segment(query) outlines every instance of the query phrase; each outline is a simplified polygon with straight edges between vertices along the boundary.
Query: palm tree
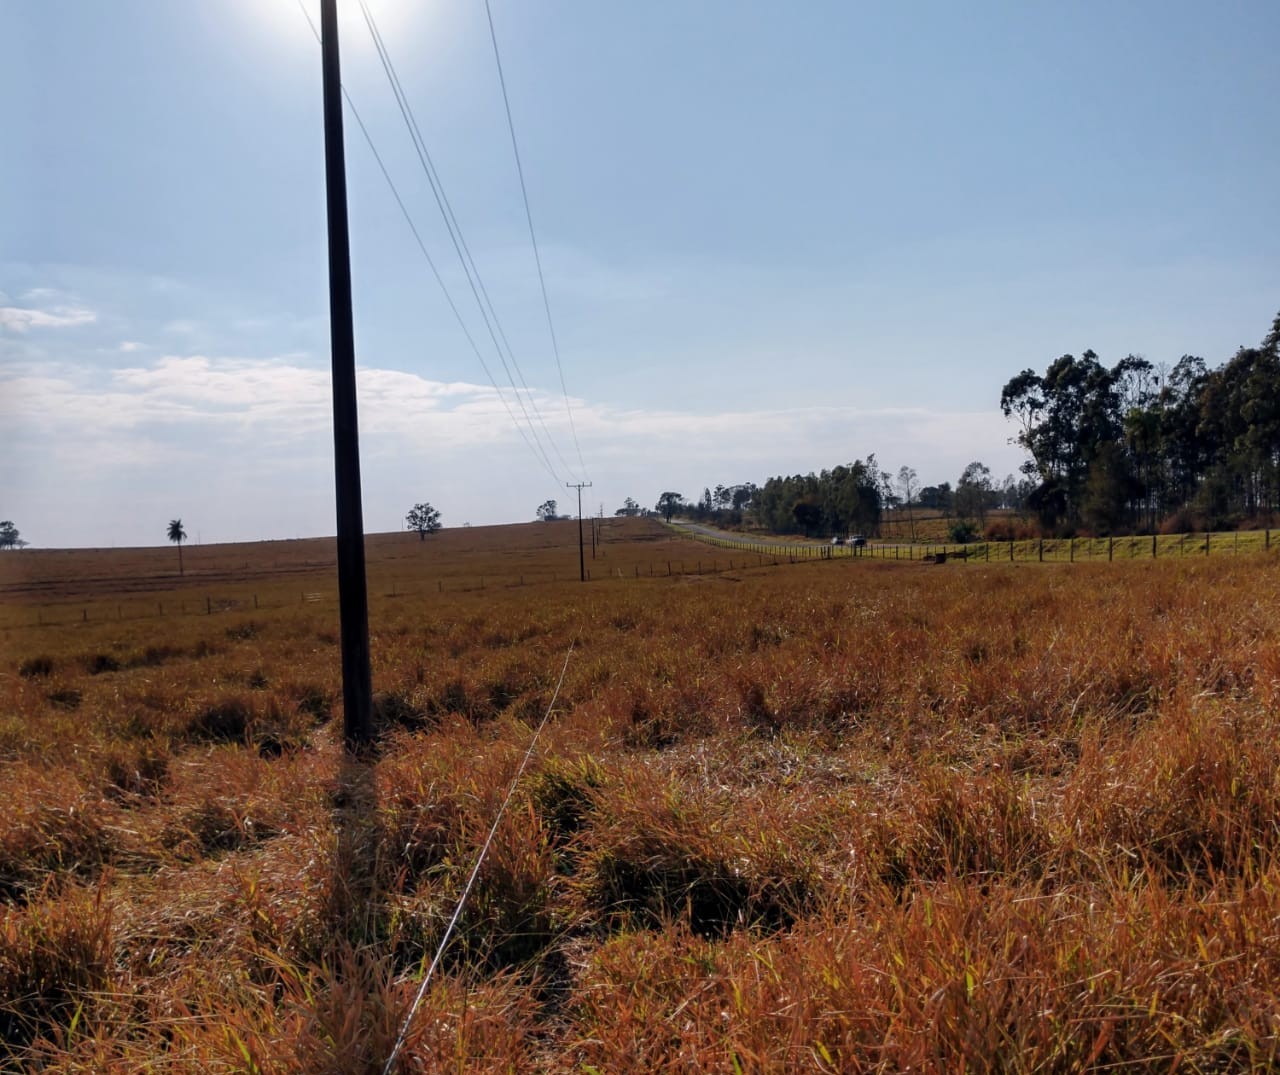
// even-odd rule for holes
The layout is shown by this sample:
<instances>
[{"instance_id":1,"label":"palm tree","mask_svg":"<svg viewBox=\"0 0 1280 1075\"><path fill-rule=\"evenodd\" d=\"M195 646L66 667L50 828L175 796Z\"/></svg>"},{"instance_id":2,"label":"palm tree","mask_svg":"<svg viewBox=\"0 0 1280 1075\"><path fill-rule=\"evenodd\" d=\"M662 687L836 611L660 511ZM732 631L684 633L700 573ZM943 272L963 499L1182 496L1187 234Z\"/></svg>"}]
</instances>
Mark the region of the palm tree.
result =
<instances>
[{"instance_id":1,"label":"palm tree","mask_svg":"<svg viewBox=\"0 0 1280 1075\"><path fill-rule=\"evenodd\" d=\"M181 519L174 519L169 523L167 534L169 540L177 544L178 548L180 576L183 574L182 551L182 542L186 539L187 535L183 527Z\"/></svg>"}]
</instances>

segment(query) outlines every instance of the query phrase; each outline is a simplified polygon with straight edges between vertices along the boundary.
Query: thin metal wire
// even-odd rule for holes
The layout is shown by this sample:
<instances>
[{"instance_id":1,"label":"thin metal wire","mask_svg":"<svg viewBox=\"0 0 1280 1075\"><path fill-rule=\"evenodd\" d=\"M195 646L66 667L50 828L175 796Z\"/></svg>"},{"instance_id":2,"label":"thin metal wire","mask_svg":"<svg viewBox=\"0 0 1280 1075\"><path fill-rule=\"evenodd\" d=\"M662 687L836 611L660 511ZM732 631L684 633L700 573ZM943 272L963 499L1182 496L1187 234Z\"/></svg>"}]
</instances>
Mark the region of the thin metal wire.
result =
<instances>
[{"instance_id":1,"label":"thin metal wire","mask_svg":"<svg viewBox=\"0 0 1280 1075\"><path fill-rule=\"evenodd\" d=\"M589 480L578 437L569 398L541 260L528 195L497 38L489 0L485 0L485 7L497 69L529 231L551 341L571 431L580 466L583 480Z\"/></svg>"},{"instance_id":2,"label":"thin metal wire","mask_svg":"<svg viewBox=\"0 0 1280 1075\"><path fill-rule=\"evenodd\" d=\"M344 85L342 90L344 98L415 240L476 358L516 429L535 458L559 486L560 479L556 471L548 465L544 453L539 452L512 409L507 397L493 375L427 248L415 223L405 204L361 115ZM318 43L321 36L302 0L296 0L300 10Z\"/></svg>"},{"instance_id":3,"label":"thin metal wire","mask_svg":"<svg viewBox=\"0 0 1280 1075\"><path fill-rule=\"evenodd\" d=\"M395 1043L382 1070L382 1075L389 1075L404 1045L410 1026L456 927L462 911L497 831L500 822L532 755L538 740L549 718L559 694L575 644L571 642L558 680L550 702L524 754L504 799L499 808L434 956L403 1022Z\"/></svg>"},{"instance_id":4,"label":"thin metal wire","mask_svg":"<svg viewBox=\"0 0 1280 1075\"><path fill-rule=\"evenodd\" d=\"M536 414L554 450L558 450L530 392L527 405L511 371L514 366L522 382L528 385L509 345L505 354L499 338L506 339L499 319L494 309L446 194L388 50L365 0L360 0L360 7L404 122L476 302L530 431L546 461L548 468L555 472L530 415L530 408Z\"/></svg>"}]
</instances>

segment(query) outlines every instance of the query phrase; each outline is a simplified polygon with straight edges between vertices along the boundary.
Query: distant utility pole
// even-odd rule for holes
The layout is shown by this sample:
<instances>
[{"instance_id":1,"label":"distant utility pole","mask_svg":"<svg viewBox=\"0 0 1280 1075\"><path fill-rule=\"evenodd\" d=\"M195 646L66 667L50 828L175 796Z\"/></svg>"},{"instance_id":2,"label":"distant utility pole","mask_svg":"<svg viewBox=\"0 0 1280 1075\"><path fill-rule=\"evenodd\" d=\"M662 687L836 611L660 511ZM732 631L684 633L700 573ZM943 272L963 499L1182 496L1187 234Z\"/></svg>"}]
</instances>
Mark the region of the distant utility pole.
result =
<instances>
[{"instance_id":1,"label":"distant utility pole","mask_svg":"<svg viewBox=\"0 0 1280 1075\"><path fill-rule=\"evenodd\" d=\"M328 242L337 532L337 557L344 712L344 737L348 749L354 749L371 739L371 683L366 576L359 453L356 380L338 30L336 0L321 0L321 40Z\"/></svg>"},{"instance_id":2,"label":"distant utility pole","mask_svg":"<svg viewBox=\"0 0 1280 1075\"><path fill-rule=\"evenodd\" d=\"M566 482L566 487L576 489L578 494L578 518L580 561L580 581L585 582L585 555L582 510L582 488L591 488L592 482L576 483Z\"/></svg>"}]
</instances>

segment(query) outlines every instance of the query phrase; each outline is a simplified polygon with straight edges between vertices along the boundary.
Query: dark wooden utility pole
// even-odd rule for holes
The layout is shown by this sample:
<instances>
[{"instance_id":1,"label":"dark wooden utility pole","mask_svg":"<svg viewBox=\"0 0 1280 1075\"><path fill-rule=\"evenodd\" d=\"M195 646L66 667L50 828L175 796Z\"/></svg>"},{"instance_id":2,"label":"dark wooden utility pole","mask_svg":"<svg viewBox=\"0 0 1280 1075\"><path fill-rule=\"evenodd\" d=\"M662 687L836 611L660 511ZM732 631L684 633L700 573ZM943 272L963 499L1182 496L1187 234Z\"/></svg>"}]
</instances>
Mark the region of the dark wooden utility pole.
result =
<instances>
[{"instance_id":1,"label":"dark wooden utility pole","mask_svg":"<svg viewBox=\"0 0 1280 1075\"><path fill-rule=\"evenodd\" d=\"M580 581L586 582L585 565L585 555L582 510L582 489L591 487L592 483L588 482L582 483L574 483L566 482L566 488L576 488L578 495L578 518L580 565Z\"/></svg>"},{"instance_id":2,"label":"dark wooden utility pole","mask_svg":"<svg viewBox=\"0 0 1280 1075\"><path fill-rule=\"evenodd\" d=\"M371 685L365 555L362 510L354 340L337 12L335 0L321 0L321 37L326 176L337 535L337 558L344 713L344 737L348 749L354 750L371 739Z\"/></svg>"}]
</instances>

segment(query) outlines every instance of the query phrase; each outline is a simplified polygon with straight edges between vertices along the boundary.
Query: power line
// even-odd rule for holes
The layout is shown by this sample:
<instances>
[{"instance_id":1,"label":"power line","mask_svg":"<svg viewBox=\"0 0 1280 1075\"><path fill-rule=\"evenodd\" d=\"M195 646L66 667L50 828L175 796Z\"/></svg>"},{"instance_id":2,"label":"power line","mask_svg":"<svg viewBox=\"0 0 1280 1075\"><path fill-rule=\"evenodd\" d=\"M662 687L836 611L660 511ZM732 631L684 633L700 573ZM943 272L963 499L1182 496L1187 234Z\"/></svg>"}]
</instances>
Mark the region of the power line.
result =
<instances>
[{"instance_id":1,"label":"power line","mask_svg":"<svg viewBox=\"0 0 1280 1075\"><path fill-rule=\"evenodd\" d=\"M341 89L343 96L419 248L476 358L516 429L540 465L544 467L558 485L561 479L547 459L544 453L540 453L512 409L505 395L493 375L426 246L375 144L371 135L345 86ZM298 6L318 43L320 35L302 0L298 0Z\"/></svg>"},{"instance_id":2,"label":"power line","mask_svg":"<svg viewBox=\"0 0 1280 1075\"><path fill-rule=\"evenodd\" d=\"M495 817L430 965L418 989L381 1074L388 1075L402 1049L410 1026L456 927L484 860L492 843L501 820L532 755L539 737L547 723L559 694L575 644L571 642L568 649L560 675L545 713L533 735Z\"/></svg>"},{"instance_id":3,"label":"power line","mask_svg":"<svg viewBox=\"0 0 1280 1075\"><path fill-rule=\"evenodd\" d=\"M547 323L571 431L581 470L584 479L589 477L583 458L570 403L545 281L514 125L504 73L489 0L485 0L485 6L504 105L531 241Z\"/></svg>"},{"instance_id":4,"label":"power line","mask_svg":"<svg viewBox=\"0 0 1280 1075\"><path fill-rule=\"evenodd\" d=\"M529 412L531 408L538 417L548 440L559 455L554 440L542 418L513 353L508 344L506 356L498 337L506 338L497 315L446 194L388 50L365 0L360 0L360 7L419 160L436 201L473 295L528 426L550 470L555 471L538 435ZM529 394L528 407L511 371L512 366L516 369Z\"/></svg>"}]
</instances>

